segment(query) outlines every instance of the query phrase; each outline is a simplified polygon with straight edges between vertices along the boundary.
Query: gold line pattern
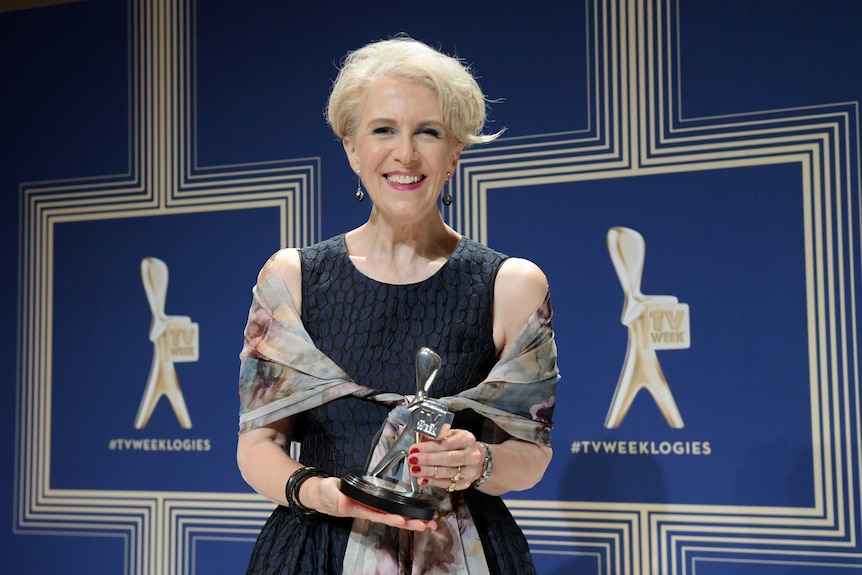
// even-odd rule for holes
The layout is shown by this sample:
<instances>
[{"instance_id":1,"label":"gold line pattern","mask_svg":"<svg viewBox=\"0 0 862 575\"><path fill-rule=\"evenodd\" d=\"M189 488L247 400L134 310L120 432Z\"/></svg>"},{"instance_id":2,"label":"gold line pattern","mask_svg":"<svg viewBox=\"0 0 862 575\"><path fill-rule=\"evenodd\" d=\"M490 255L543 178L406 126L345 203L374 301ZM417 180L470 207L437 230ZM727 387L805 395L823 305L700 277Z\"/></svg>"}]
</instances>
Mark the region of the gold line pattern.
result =
<instances>
[{"instance_id":1,"label":"gold line pattern","mask_svg":"<svg viewBox=\"0 0 862 575\"><path fill-rule=\"evenodd\" d=\"M447 220L467 236L488 243L487 207L495 190L573 182L775 164L800 166L805 230L806 278L814 484L813 507L787 507L579 502L514 500L507 502L537 553L595 557L598 573L647 574L689 574L712 562L796 565L839 565L862 570L859 542L860 422L859 391L855 294L859 235L853 221L859 214L859 114L857 102L685 120L681 114L679 47L679 0L588 0L585 4L589 47L590 124L588 130L498 141L482 150L465 152L455 174L459 208L448 211Z\"/></svg>"},{"instance_id":2,"label":"gold line pattern","mask_svg":"<svg viewBox=\"0 0 862 575\"><path fill-rule=\"evenodd\" d=\"M51 488L52 305L54 225L67 222L267 208L280 212L281 246L303 246L319 240L319 157L238 165L201 167L187 152L197 150L194 139L194 5L192 0L130 0L129 7L130 169L124 174L22 184L21 243L23 247L21 275L19 396L15 524L15 533L89 534L123 539L126 556L124 574L194 573L194 542L212 537L224 540L248 541L272 510L272 504L253 494L75 490Z\"/></svg>"},{"instance_id":3,"label":"gold line pattern","mask_svg":"<svg viewBox=\"0 0 862 575\"><path fill-rule=\"evenodd\" d=\"M860 415L859 398L855 286L859 232L853 225L859 209L859 118L857 102L705 118L681 117L678 0L585 0L588 51L589 123L585 130L507 139L463 154L455 181L459 201L447 209L447 220L464 234L487 243L487 208L496 190L573 182L775 164L799 165L805 226L805 252L814 486L812 507L733 506L526 500L506 501L538 554L572 555L595 560L598 574L690 574L711 563L836 566L852 570L862 564L858 536ZM194 7L184 0L132 1L129 19L131 150L128 174L24 184L21 220L23 254L21 270L19 397L15 532L85 533L123 539L127 555L125 573L195 573L196 544L205 541L249 541L273 507L259 497L242 494L58 490L50 487L53 230L56 223L276 206L282 213L283 245L305 245L319 238L319 159L202 168L187 152L194 151Z\"/></svg>"}]
</instances>

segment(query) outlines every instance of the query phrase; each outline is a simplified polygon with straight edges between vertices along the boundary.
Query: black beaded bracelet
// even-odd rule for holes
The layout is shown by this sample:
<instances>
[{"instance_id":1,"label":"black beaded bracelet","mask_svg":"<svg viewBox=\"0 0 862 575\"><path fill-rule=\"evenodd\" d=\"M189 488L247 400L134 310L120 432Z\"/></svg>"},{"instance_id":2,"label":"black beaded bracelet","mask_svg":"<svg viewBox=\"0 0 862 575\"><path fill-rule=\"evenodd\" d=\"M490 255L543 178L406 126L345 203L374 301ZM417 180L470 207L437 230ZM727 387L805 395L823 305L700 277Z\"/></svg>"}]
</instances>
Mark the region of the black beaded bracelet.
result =
<instances>
[{"instance_id":1,"label":"black beaded bracelet","mask_svg":"<svg viewBox=\"0 0 862 575\"><path fill-rule=\"evenodd\" d=\"M319 513L315 510L304 506L299 499L299 491L303 483L308 479L312 477L327 477L326 473L318 469L311 467L301 467L290 475L285 486L285 496L288 503L288 507L297 517L313 515Z\"/></svg>"},{"instance_id":2,"label":"black beaded bracelet","mask_svg":"<svg viewBox=\"0 0 862 575\"><path fill-rule=\"evenodd\" d=\"M483 471L481 475L470 487L477 488L486 482L488 478L491 474L493 469L494 463L490 448L487 443L481 442L477 443L483 448L485 456L483 464Z\"/></svg>"}]
</instances>

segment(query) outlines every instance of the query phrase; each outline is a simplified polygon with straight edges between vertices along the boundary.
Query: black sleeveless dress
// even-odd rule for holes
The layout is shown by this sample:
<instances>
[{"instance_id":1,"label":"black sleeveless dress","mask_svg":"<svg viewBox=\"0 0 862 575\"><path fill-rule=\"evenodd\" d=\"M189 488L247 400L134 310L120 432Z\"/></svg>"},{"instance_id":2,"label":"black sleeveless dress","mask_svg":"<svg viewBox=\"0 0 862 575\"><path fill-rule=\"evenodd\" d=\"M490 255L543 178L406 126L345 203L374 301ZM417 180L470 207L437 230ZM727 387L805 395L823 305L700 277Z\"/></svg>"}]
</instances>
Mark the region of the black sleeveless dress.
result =
<instances>
[{"instance_id":1,"label":"black sleeveless dress","mask_svg":"<svg viewBox=\"0 0 862 575\"><path fill-rule=\"evenodd\" d=\"M451 396L484 380L497 359L492 328L493 288L496 274L505 256L464 237L453 255L435 275L417 284L393 285L378 282L361 274L350 261L343 235L300 250L302 269L302 322L315 344L359 384L406 395L416 393L414 355L424 345L441 355L441 368L428 394L432 397ZM287 508L278 506L264 526L253 549L247 574L261 575L340 574L352 519L319 515L297 519ZM300 463L322 469L334 477L363 468L375 438L390 408L372 401L346 396L296 416L293 440L301 442ZM527 542L501 498L468 489L463 493L480 536L491 574L535 574ZM468 429L481 438L485 420L471 411L456 414L454 426Z\"/></svg>"}]
</instances>

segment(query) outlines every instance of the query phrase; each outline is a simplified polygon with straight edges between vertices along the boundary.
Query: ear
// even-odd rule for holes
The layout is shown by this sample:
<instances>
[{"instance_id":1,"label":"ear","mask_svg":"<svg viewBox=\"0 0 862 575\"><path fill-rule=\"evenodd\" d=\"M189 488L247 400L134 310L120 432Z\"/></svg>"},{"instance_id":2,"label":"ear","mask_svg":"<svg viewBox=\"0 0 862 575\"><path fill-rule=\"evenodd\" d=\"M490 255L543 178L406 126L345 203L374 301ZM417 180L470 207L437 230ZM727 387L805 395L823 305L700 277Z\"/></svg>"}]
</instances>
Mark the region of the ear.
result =
<instances>
[{"instance_id":1,"label":"ear","mask_svg":"<svg viewBox=\"0 0 862 575\"><path fill-rule=\"evenodd\" d=\"M342 140L343 147L345 151L349 163L355 174L360 170L360 164L358 154L356 148L347 135Z\"/></svg>"},{"instance_id":2,"label":"ear","mask_svg":"<svg viewBox=\"0 0 862 575\"><path fill-rule=\"evenodd\" d=\"M454 151L454 156L452 160L451 169L451 173L454 174L461 154L464 148L464 143L459 142L456 147Z\"/></svg>"}]
</instances>

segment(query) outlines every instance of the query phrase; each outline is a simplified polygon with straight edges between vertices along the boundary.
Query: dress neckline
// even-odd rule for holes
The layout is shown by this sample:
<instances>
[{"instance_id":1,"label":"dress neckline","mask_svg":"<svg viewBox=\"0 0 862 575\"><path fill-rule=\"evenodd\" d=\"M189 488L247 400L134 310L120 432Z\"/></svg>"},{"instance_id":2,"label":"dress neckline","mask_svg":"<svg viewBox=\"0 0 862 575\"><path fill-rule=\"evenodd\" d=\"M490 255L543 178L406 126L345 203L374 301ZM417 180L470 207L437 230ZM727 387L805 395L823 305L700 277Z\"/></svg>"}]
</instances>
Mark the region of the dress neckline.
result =
<instances>
[{"instance_id":1,"label":"dress neckline","mask_svg":"<svg viewBox=\"0 0 862 575\"><path fill-rule=\"evenodd\" d=\"M376 279L364 273L355 265L350 256L346 243L346 233L343 233L338 236L338 243L341 254L347 261L354 273L363 278L380 285L402 287L419 286L434 279L441 274L449 266L451 261L462 251L467 240L466 236L462 235L455 249L441 266L432 274L426 278L420 281L402 284L385 282Z\"/></svg>"}]
</instances>

